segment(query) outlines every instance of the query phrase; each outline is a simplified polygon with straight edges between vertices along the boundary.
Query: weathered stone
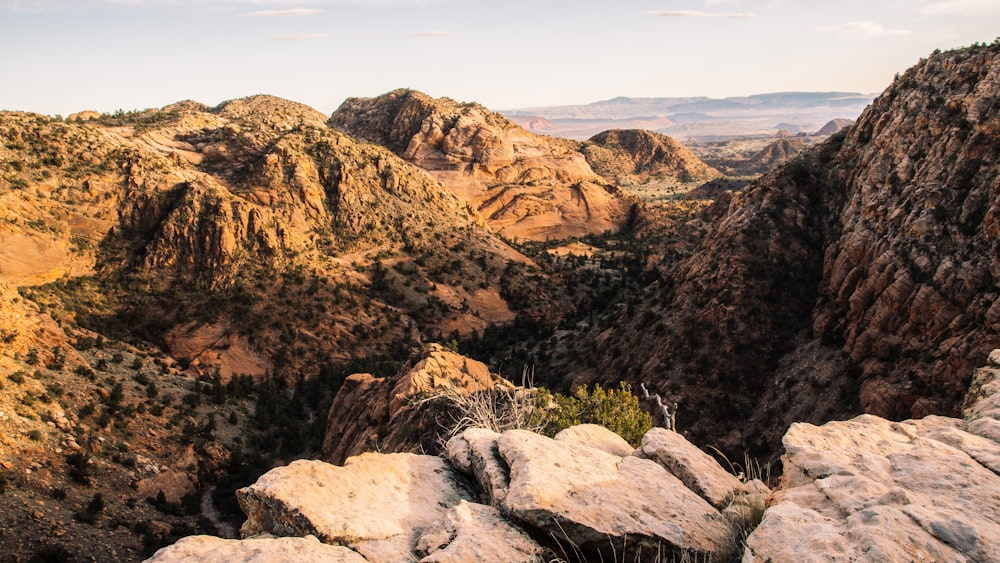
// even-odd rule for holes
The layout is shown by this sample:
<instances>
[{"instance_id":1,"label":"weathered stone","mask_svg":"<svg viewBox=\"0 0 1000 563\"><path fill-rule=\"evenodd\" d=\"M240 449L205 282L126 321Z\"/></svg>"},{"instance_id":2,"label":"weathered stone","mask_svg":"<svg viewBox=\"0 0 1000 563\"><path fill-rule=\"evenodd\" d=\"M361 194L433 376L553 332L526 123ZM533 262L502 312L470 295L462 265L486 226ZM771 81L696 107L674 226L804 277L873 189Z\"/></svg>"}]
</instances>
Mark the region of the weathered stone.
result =
<instances>
[{"instance_id":1,"label":"weathered stone","mask_svg":"<svg viewBox=\"0 0 1000 563\"><path fill-rule=\"evenodd\" d=\"M447 458L457 469L475 478L484 492L491 505L498 506L506 496L509 485L509 470L505 461L500 457L497 444L500 434L487 429L477 428L469 428L449 440L446 449Z\"/></svg>"},{"instance_id":2,"label":"weathered stone","mask_svg":"<svg viewBox=\"0 0 1000 563\"><path fill-rule=\"evenodd\" d=\"M491 389L494 385L507 383L503 379L490 373L486 365L480 362L447 350L438 344L430 344L424 356L397 381L391 393L389 409L390 417L394 416L408 403L419 394L431 394L449 391L464 393L470 393L487 389Z\"/></svg>"},{"instance_id":3,"label":"weathered stone","mask_svg":"<svg viewBox=\"0 0 1000 563\"><path fill-rule=\"evenodd\" d=\"M190 536L181 539L172 545L159 550L146 562L153 563L174 563L187 562L192 563L208 561L256 563L270 563L276 561L306 561L322 563L364 563L367 559L348 548L320 543L315 536L297 537L267 538L263 537L240 540L227 540L212 536Z\"/></svg>"},{"instance_id":4,"label":"weathered stone","mask_svg":"<svg viewBox=\"0 0 1000 563\"><path fill-rule=\"evenodd\" d=\"M348 377L331 404L324 439L322 460L337 464L343 463L348 457L377 449L382 452L439 453L442 426L452 422L451 404L445 396L426 401L421 399L443 394L466 395L497 387L512 388L512 384L498 375L490 373L485 364L447 350L437 344L430 344L410 361L395 378L376 378L368 374L354 374Z\"/></svg>"},{"instance_id":5,"label":"weathered stone","mask_svg":"<svg viewBox=\"0 0 1000 563\"><path fill-rule=\"evenodd\" d=\"M631 455L636 450L630 444L617 434L602 426L593 424L581 424L564 429L555 435L553 439L569 444L582 445L598 449L620 457Z\"/></svg>"},{"instance_id":6,"label":"weathered stone","mask_svg":"<svg viewBox=\"0 0 1000 563\"><path fill-rule=\"evenodd\" d=\"M498 441L499 452L510 468L510 488L501 505L503 511L585 550L622 553L623 548L641 550L645 553L667 552L709 555L722 551L730 534L730 528L719 513L656 463L635 457L620 457L589 447L562 443L527 431L513 430L502 433Z\"/></svg>"},{"instance_id":7,"label":"weathered stone","mask_svg":"<svg viewBox=\"0 0 1000 563\"><path fill-rule=\"evenodd\" d=\"M678 433L662 428L653 428L645 434L640 448L635 451L635 456L655 461L683 482L685 486L719 509L725 508L734 491L742 491L743 484L737 477L724 470L716 460L689 442Z\"/></svg>"},{"instance_id":8,"label":"weathered stone","mask_svg":"<svg viewBox=\"0 0 1000 563\"><path fill-rule=\"evenodd\" d=\"M260 533L269 533L281 536L315 535L325 543L347 545L367 556L385 560L403 561L415 559L412 551L417 532L441 519L447 510L462 500L472 500L462 478L439 457L410 454L365 454L349 459L343 468L318 461L299 460L268 472L252 485L237 491L237 499L248 518L241 531L244 537Z\"/></svg>"},{"instance_id":9,"label":"weathered stone","mask_svg":"<svg viewBox=\"0 0 1000 563\"><path fill-rule=\"evenodd\" d=\"M462 501L447 512L443 520L429 527L416 542L417 554L425 554L420 563L474 563L491 561L517 563L539 561L542 548L522 531L504 518L497 509L489 506Z\"/></svg>"},{"instance_id":10,"label":"weathered stone","mask_svg":"<svg viewBox=\"0 0 1000 563\"><path fill-rule=\"evenodd\" d=\"M796 560L825 561L975 561L1000 560L1000 444L964 430L965 421L939 417L896 423L870 415L863 415L849 421L831 422L819 427L807 424L794 424L785 435L784 473L780 489L774 494L776 505L768 509L761 524L748 540L744 562Z\"/></svg>"}]
</instances>

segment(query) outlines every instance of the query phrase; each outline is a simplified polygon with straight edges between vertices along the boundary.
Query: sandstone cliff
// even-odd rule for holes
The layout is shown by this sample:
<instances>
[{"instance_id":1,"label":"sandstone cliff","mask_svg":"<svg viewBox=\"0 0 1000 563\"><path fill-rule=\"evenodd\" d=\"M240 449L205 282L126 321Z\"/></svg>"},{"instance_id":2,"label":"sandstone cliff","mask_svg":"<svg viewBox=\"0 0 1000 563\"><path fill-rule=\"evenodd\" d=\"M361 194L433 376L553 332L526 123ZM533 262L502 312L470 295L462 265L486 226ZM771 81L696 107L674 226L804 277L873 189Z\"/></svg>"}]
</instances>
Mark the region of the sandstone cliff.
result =
<instances>
[{"instance_id":1,"label":"sandstone cliff","mask_svg":"<svg viewBox=\"0 0 1000 563\"><path fill-rule=\"evenodd\" d=\"M350 98L328 120L331 126L354 136L384 145L407 161L421 167L471 205L493 228L506 236L540 240L617 230L627 225L632 215L632 203L623 198L602 178L595 174L573 142L532 134L505 118L477 104L455 102L449 99L434 99L415 91L397 90L372 99Z\"/></svg>"},{"instance_id":2,"label":"sandstone cliff","mask_svg":"<svg viewBox=\"0 0 1000 563\"><path fill-rule=\"evenodd\" d=\"M775 451L781 430L799 416L817 423L860 410L896 419L933 413L957 414L970 371L1000 339L997 317L997 218L1000 214L1000 138L998 134L1000 47L995 45L936 54L902 75L864 113L855 126L736 194L718 228L703 242L702 249L649 289L642 304L626 308L614 323L597 330L587 345L605 351L596 371L577 370L582 379L645 381L680 404L679 425L697 439L735 450Z\"/></svg>"}]
</instances>

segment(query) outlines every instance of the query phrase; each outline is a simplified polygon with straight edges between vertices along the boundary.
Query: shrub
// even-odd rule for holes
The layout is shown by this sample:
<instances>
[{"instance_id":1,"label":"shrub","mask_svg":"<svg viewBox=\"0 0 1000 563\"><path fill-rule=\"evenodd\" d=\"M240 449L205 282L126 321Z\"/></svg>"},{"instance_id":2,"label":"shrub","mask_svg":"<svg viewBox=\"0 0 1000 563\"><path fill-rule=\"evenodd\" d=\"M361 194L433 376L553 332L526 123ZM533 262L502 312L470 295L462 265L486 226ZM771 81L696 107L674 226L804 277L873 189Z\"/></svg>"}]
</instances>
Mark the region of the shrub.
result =
<instances>
[{"instance_id":1,"label":"shrub","mask_svg":"<svg viewBox=\"0 0 1000 563\"><path fill-rule=\"evenodd\" d=\"M537 389L535 408L535 417L544 435L553 436L560 431L571 426L588 423L600 425L620 435L633 446L639 446L643 436L652 426L652 417L640 408L638 398L628 388L626 382L620 382L618 389L603 389L599 384L595 384L592 392L585 386L579 387L573 395L568 397L557 393L553 394L543 388Z\"/></svg>"}]
</instances>

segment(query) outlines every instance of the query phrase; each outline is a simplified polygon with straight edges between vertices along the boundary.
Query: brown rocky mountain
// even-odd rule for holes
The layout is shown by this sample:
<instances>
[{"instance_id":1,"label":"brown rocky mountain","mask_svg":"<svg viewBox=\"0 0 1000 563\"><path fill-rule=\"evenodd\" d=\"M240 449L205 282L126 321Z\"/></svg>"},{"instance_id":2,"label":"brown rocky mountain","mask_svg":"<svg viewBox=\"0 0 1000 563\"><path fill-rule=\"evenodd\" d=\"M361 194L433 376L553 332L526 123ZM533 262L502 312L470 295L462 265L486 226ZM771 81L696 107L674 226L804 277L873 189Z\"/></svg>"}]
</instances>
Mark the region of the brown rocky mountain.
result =
<instances>
[{"instance_id":1,"label":"brown rocky mountain","mask_svg":"<svg viewBox=\"0 0 1000 563\"><path fill-rule=\"evenodd\" d=\"M13 167L6 178L14 189L6 193L11 216L4 234L12 283L47 281L75 268L70 277L96 269L112 310L81 319L100 331L116 323L163 345L170 354L212 373L314 373L322 358L350 358L383 350L388 341L483 328L490 322L509 322L515 315L501 296L501 272L511 261L532 267L529 261L481 227L462 202L421 171L382 148L353 140L326 127L324 116L300 104L263 96L228 102L212 110L188 102L124 119L91 120L83 124L57 122L34 116L4 115L11 140L4 156ZM31 130L45 145L44 151L19 138ZM277 304L285 300L298 310L290 316Z\"/></svg>"},{"instance_id":2,"label":"brown rocky mountain","mask_svg":"<svg viewBox=\"0 0 1000 563\"><path fill-rule=\"evenodd\" d=\"M397 90L372 99L350 98L328 120L331 126L348 134L386 146L405 160L422 168L468 203L496 231L508 238L541 240L618 230L628 225L634 217L634 202L623 198L609 182L594 172L574 142L530 133L502 116L474 103L459 103L446 98L434 99L412 90Z\"/></svg>"},{"instance_id":3,"label":"brown rocky mountain","mask_svg":"<svg viewBox=\"0 0 1000 563\"><path fill-rule=\"evenodd\" d=\"M159 109L66 121L25 113L0 113L0 284L5 298L0 302L0 435L1 530L0 559L53 552L108 560L129 559L171 537L208 527L197 519L213 487L254 478L280 456L305 455L313 426L322 427L331 393L351 362L390 366L426 340L512 322L516 315L557 310L560 300L541 285L537 265L484 228L460 200L423 172L381 147L330 130L323 115L303 105L267 96L257 96L210 107L186 101ZM311 419L321 409L323 422Z\"/></svg>"},{"instance_id":4,"label":"brown rocky mountain","mask_svg":"<svg viewBox=\"0 0 1000 563\"><path fill-rule=\"evenodd\" d=\"M613 178L619 183L644 183L654 180L674 180L684 182L703 182L719 177L720 173L707 165L677 141L664 135L644 130L611 130L597 134L581 145L580 149L595 172L607 178Z\"/></svg>"},{"instance_id":5,"label":"brown rocky mountain","mask_svg":"<svg viewBox=\"0 0 1000 563\"><path fill-rule=\"evenodd\" d=\"M644 382L679 403L678 424L700 443L713 443L729 451L774 451L780 434L794 420L823 421L861 410L892 418L957 413L971 370L1000 339L997 311L998 229L1000 186L999 82L1000 47L994 44L933 55L898 78L850 129L771 173L734 196L723 219L693 255L648 289L645 296L593 331L573 356L585 361L596 354L594 370L568 365L583 380Z\"/></svg>"}]
</instances>

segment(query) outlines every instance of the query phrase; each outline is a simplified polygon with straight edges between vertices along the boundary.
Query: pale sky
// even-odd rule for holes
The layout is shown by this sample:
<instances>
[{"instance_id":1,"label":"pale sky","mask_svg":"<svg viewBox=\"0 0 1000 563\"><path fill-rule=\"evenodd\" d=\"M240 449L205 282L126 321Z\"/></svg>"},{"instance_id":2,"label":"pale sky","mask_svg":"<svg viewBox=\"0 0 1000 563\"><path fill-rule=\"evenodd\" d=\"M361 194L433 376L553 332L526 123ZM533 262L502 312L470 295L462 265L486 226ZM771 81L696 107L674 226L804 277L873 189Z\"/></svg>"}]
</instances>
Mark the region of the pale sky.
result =
<instances>
[{"instance_id":1,"label":"pale sky","mask_svg":"<svg viewBox=\"0 0 1000 563\"><path fill-rule=\"evenodd\" d=\"M88 108L104 112L159 107L188 98L213 106L225 100L256 94L271 94L304 103L329 114L348 96L374 96L402 86L462 101L477 101L493 109L586 103L614 97L736 96L779 91L825 91L880 92L899 73L935 50L994 40L1000 33L1000 0L505 0L0 0L0 109L65 115Z\"/></svg>"}]
</instances>

